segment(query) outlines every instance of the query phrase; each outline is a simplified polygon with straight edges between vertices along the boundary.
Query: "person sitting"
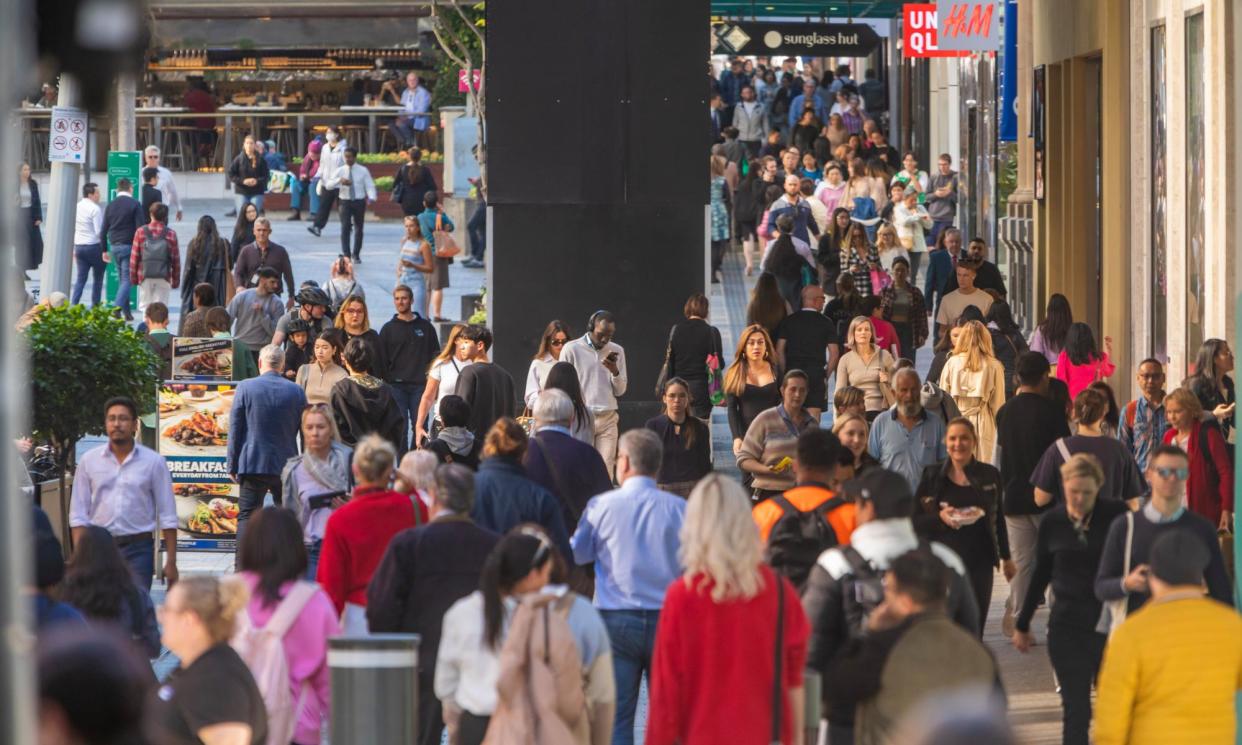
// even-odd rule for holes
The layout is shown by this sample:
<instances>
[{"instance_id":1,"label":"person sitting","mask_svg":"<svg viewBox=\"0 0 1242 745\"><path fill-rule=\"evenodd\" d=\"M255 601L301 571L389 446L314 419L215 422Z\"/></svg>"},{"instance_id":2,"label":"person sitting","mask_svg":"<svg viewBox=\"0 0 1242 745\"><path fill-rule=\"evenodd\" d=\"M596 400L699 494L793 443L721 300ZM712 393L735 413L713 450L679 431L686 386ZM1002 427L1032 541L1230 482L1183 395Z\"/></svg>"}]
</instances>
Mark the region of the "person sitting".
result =
<instances>
[{"instance_id":1,"label":"person sitting","mask_svg":"<svg viewBox=\"0 0 1242 745\"><path fill-rule=\"evenodd\" d=\"M470 416L470 407L460 396L449 395L441 399L439 405L439 415L443 426L433 439L428 440L423 447L435 454L441 463L458 463L477 471L479 465L479 459L482 443L476 439L468 427Z\"/></svg>"}]
</instances>

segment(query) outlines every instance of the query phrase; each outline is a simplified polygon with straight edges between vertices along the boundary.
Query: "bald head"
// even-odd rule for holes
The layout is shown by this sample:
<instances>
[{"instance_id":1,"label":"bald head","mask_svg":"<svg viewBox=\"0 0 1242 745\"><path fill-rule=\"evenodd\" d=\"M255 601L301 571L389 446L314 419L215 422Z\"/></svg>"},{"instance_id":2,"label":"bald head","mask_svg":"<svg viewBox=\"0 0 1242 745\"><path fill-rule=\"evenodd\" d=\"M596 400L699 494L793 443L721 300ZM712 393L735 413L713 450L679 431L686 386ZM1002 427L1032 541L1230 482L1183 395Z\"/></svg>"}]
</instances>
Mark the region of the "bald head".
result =
<instances>
[{"instance_id":1,"label":"bald head","mask_svg":"<svg viewBox=\"0 0 1242 745\"><path fill-rule=\"evenodd\" d=\"M801 290L801 305L803 309L811 309L822 313L826 300L826 296L823 289L818 285L813 284L805 287Z\"/></svg>"},{"instance_id":2,"label":"bald head","mask_svg":"<svg viewBox=\"0 0 1242 745\"><path fill-rule=\"evenodd\" d=\"M792 173L786 175L784 183L784 190L787 196L797 196L800 192L801 186L801 176Z\"/></svg>"}]
</instances>

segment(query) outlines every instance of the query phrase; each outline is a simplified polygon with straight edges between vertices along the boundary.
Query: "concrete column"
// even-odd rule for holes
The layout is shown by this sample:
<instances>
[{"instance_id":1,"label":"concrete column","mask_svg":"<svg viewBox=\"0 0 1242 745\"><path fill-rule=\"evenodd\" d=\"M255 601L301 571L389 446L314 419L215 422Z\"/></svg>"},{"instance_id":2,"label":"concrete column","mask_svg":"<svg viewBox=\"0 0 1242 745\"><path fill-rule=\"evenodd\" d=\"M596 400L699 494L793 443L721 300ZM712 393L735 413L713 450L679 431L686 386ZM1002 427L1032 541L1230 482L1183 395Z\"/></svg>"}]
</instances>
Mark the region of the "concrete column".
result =
<instances>
[{"instance_id":1,"label":"concrete column","mask_svg":"<svg viewBox=\"0 0 1242 745\"><path fill-rule=\"evenodd\" d=\"M120 151L133 151L137 149L136 132L136 120L135 111L137 91L136 78L131 74L123 74L118 77L116 88L116 111L113 128L114 130L113 149Z\"/></svg>"},{"instance_id":2,"label":"concrete column","mask_svg":"<svg viewBox=\"0 0 1242 745\"><path fill-rule=\"evenodd\" d=\"M69 292L73 263L73 240L76 205L80 194L79 190L80 168L78 164L56 162L51 164L51 178L47 199L48 203L44 259L41 269L40 295L44 297L53 291ZM78 105L79 99L78 83L72 75L62 74L59 81L57 105L70 107Z\"/></svg>"}]
</instances>

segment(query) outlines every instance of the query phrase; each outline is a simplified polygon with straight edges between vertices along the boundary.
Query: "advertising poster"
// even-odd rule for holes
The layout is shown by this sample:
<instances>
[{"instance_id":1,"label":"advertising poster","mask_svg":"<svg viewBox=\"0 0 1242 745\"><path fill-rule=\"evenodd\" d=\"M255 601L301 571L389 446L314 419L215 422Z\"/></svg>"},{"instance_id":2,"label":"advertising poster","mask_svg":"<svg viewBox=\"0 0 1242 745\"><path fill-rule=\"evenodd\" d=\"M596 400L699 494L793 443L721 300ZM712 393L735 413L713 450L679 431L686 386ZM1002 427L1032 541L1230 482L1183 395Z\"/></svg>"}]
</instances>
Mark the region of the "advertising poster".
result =
<instances>
[{"instance_id":1,"label":"advertising poster","mask_svg":"<svg viewBox=\"0 0 1242 745\"><path fill-rule=\"evenodd\" d=\"M165 457L171 476L178 518L178 547L184 549L234 551L238 510L238 487L229 479L226 466L229 419L235 388L231 382L208 382L200 383L169 381L159 391L158 451Z\"/></svg>"},{"instance_id":2,"label":"advertising poster","mask_svg":"<svg viewBox=\"0 0 1242 745\"><path fill-rule=\"evenodd\" d=\"M175 382L190 381L231 381L233 370L233 344L230 338L207 338L175 337L172 342L172 377Z\"/></svg>"}]
</instances>

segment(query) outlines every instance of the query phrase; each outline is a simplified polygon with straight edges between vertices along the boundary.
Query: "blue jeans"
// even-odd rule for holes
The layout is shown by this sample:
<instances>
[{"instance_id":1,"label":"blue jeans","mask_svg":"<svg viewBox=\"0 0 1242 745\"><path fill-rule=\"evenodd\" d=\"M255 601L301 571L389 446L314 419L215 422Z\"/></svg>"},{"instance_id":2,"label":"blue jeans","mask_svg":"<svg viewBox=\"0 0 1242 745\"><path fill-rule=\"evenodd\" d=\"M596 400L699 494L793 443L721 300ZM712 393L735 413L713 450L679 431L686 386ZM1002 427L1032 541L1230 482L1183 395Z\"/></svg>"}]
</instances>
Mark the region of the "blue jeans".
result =
<instances>
[{"instance_id":1,"label":"blue jeans","mask_svg":"<svg viewBox=\"0 0 1242 745\"><path fill-rule=\"evenodd\" d=\"M240 545L244 528L253 512L263 508L265 501L266 494L270 491L273 497L273 501L276 506L282 506L282 483L278 475L258 474L238 474L239 490L239 507L237 537L237 545Z\"/></svg>"},{"instance_id":2,"label":"blue jeans","mask_svg":"<svg viewBox=\"0 0 1242 745\"><path fill-rule=\"evenodd\" d=\"M317 214L319 210L319 199L316 188L320 179L316 178L306 182L294 178L290 183L291 205L292 209L296 211L303 209L303 195L307 195L309 200L308 212L312 214Z\"/></svg>"},{"instance_id":3,"label":"blue jeans","mask_svg":"<svg viewBox=\"0 0 1242 745\"><path fill-rule=\"evenodd\" d=\"M151 537L134 542L119 548L122 555L133 571L140 586L144 587L149 592L151 588L154 574L154 541Z\"/></svg>"},{"instance_id":4,"label":"blue jeans","mask_svg":"<svg viewBox=\"0 0 1242 745\"><path fill-rule=\"evenodd\" d=\"M84 291L88 273L92 274L92 305L98 305L101 301L106 266L103 260L103 248L101 243L86 245L75 245L74 250L76 269L76 275L71 296L71 304L78 304Z\"/></svg>"},{"instance_id":5,"label":"blue jeans","mask_svg":"<svg viewBox=\"0 0 1242 745\"><path fill-rule=\"evenodd\" d=\"M608 631L612 648L617 701L612 745L634 745L634 721L643 674L647 674L650 682L651 664L659 615L659 610L599 610Z\"/></svg>"},{"instance_id":6,"label":"blue jeans","mask_svg":"<svg viewBox=\"0 0 1242 745\"><path fill-rule=\"evenodd\" d=\"M405 427L403 431L403 442L397 444L400 451L412 450L417 448L419 444L410 442L410 425L416 421L420 400L425 389L425 383L399 383L389 383L399 410L405 421Z\"/></svg>"},{"instance_id":7,"label":"blue jeans","mask_svg":"<svg viewBox=\"0 0 1242 745\"><path fill-rule=\"evenodd\" d=\"M247 203L254 204L258 213L263 214L264 194L252 195L244 195L239 193L235 193L235 207L239 214Z\"/></svg>"},{"instance_id":8,"label":"blue jeans","mask_svg":"<svg viewBox=\"0 0 1242 745\"><path fill-rule=\"evenodd\" d=\"M487 206L485 202L481 202L467 224L467 228L471 251L471 258L479 262L484 262L486 243L486 212Z\"/></svg>"},{"instance_id":9,"label":"blue jeans","mask_svg":"<svg viewBox=\"0 0 1242 745\"><path fill-rule=\"evenodd\" d=\"M125 245L123 246L112 246L111 252L118 274L118 284L117 293L114 304L127 311L131 310L130 303L131 279L130 274L130 258L133 246Z\"/></svg>"},{"instance_id":10,"label":"blue jeans","mask_svg":"<svg viewBox=\"0 0 1242 745\"><path fill-rule=\"evenodd\" d=\"M312 539L310 543L306 544L306 548L308 561L308 566L305 580L312 582L316 581L317 569L321 551L322 539Z\"/></svg>"}]
</instances>

